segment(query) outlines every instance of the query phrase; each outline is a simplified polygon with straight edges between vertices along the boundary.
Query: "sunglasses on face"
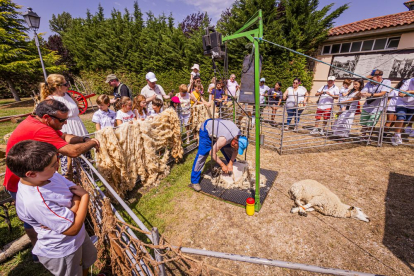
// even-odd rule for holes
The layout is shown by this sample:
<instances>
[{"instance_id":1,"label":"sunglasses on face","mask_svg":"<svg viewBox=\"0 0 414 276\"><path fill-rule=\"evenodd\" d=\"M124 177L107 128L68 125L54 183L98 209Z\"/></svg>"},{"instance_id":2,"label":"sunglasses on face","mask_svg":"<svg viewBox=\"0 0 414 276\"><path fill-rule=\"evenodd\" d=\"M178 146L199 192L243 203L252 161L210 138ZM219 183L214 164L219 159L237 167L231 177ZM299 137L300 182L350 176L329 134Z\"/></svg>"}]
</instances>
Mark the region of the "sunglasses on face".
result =
<instances>
[{"instance_id":1,"label":"sunglasses on face","mask_svg":"<svg viewBox=\"0 0 414 276\"><path fill-rule=\"evenodd\" d=\"M62 86L69 87L71 85L67 82L63 84L60 85Z\"/></svg>"},{"instance_id":2,"label":"sunglasses on face","mask_svg":"<svg viewBox=\"0 0 414 276\"><path fill-rule=\"evenodd\" d=\"M299 84L299 82L293 82L293 84Z\"/></svg>"},{"instance_id":3,"label":"sunglasses on face","mask_svg":"<svg viewBox=\"0 0 414 276\"><path fill-rule=\"evenodd\" d=\"M66 118L62 119L52 115L48 115L48 116L53 118L57 120L61 123L65 123L63 122L67 121L68 118Z\"/></svg>"}]
</instances>

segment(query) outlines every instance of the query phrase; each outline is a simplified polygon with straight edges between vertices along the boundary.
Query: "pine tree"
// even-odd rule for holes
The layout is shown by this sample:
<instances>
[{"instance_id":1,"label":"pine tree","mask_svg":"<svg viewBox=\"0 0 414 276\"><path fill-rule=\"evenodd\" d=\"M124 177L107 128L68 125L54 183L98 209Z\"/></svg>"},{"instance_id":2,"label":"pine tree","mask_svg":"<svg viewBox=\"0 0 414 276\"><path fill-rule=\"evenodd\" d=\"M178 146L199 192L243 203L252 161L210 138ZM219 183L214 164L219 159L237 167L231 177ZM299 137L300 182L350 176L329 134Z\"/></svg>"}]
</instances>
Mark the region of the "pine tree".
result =
<instances>
[{"instance_id":1,"label":"pine tree","mask_svg":"<svg viewBox=\"0 0 414 276\"><path fill-rule=\"evenodd\" d=\"M10 91L16 101L21 101L16 88L22 80L33 79L39 81L43 76L40 61L34 41L30 41L27 34L27 29L23 24L20 13L16 10L22 8L10 0L0 0L0 47L1 51L0 60L0 79L7 83ZM48 50L41 46L46 68L49 72L61 71L64 67L54 65L59 58L55 53ZM40 36L41 45L44 44Z\"/></svg>"}]
</instances>

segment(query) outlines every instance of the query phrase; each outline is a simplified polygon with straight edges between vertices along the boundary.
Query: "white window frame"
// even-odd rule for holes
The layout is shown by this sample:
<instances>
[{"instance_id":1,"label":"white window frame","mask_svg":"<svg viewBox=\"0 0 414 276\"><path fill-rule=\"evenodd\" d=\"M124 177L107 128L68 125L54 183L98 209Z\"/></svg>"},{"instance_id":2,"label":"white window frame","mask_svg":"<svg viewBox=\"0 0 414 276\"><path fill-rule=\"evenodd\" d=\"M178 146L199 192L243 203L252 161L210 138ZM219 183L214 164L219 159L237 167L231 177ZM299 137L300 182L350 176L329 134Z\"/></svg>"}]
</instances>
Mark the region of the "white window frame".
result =
<instances>
[{"instance_id":1,"label":"white window frame","mask_svg":"<svg viewBox=\"0 0 414 276\"><path fill-rule=\"evenodd\" d=\"M374 39L371 39L353 41L349 42L349 41L341 43L336 43L324 45L322 46L321 55L330 55L351 54L364 53L371 52L375 52L384 51L392 49L396 49L399 47L388 47L392 40L393 41L397 40L397 38L400 42L401 36L394 36L392 37L382 37ZM376 40L380 40L378 39L387 39L387 41L384 49L377 50L373 50ZM373 40L373 43L371 49L362 51L362 48L365 41L371 41L369 40ZM351 43L350 50L349 52L345 53L341 53L343 43ZM361 41L361 45L358 51L353 52L351 51L353 44ZM339 52L337 53L332 53L332 46L339 44L340 44ZM329 53L324 53L324 48L329 45Z\"/></svg>"}]
</instances>

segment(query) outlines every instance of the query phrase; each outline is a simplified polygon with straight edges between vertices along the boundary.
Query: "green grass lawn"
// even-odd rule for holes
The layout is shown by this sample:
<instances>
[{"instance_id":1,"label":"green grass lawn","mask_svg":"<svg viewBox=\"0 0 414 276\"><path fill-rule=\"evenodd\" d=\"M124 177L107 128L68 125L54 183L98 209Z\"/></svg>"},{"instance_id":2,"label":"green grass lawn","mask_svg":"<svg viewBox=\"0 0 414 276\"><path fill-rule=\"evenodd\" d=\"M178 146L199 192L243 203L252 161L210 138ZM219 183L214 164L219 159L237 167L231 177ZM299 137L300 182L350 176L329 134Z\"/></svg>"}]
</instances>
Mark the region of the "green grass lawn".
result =
<instances>
[{"instance_id":1,"label":"green grass lawn","mask_svg":"<svg viewBox=\"0 0 414 276\"><path fill-rule=\"evenodd\" d=\"M17 103L16 102L13 98L10 98L6 99L0 99L0 105L4 105L13 103ZM21 101L30 100L31 98L29 97L25 97L27 98L21 98Z\"/></svg>"},{"instance_id":2,"label":"green grass lawn","mask_svg":"<svg viewBox=\"0 0 414 276\"><path fill-rule=\"evenodd\" d=\"M33 106L29 106L31 107L22 107L8 108L4 108L0 109L0 117L2 117L16 115L31 113L33 110Z\"/></svg>"}]
</instances>

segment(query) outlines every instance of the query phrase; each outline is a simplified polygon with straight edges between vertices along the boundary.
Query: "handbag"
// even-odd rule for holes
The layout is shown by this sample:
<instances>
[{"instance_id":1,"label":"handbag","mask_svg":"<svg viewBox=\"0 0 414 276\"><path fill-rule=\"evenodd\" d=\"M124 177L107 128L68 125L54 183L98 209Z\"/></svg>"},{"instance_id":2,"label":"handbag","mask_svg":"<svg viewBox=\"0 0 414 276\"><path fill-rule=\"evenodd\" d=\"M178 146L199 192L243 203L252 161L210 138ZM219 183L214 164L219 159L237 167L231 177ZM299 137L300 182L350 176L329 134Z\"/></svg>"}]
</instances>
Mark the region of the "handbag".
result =
<instances>
[{"instance_id":1,"label":"handbag","mask_svg":"<svg viewBox=\"0 0 414 276\"><path fill-rule=\"evenodd\" d=\"M376 100L378 100L374 98L370 98L366 100L367 104L369 105L375 101ZM380 86L379 84L374 93L375 94L376 93L381 85ZM383 81L381 81L381 84L382 84Z\"/></svg>"}]
</instances>

